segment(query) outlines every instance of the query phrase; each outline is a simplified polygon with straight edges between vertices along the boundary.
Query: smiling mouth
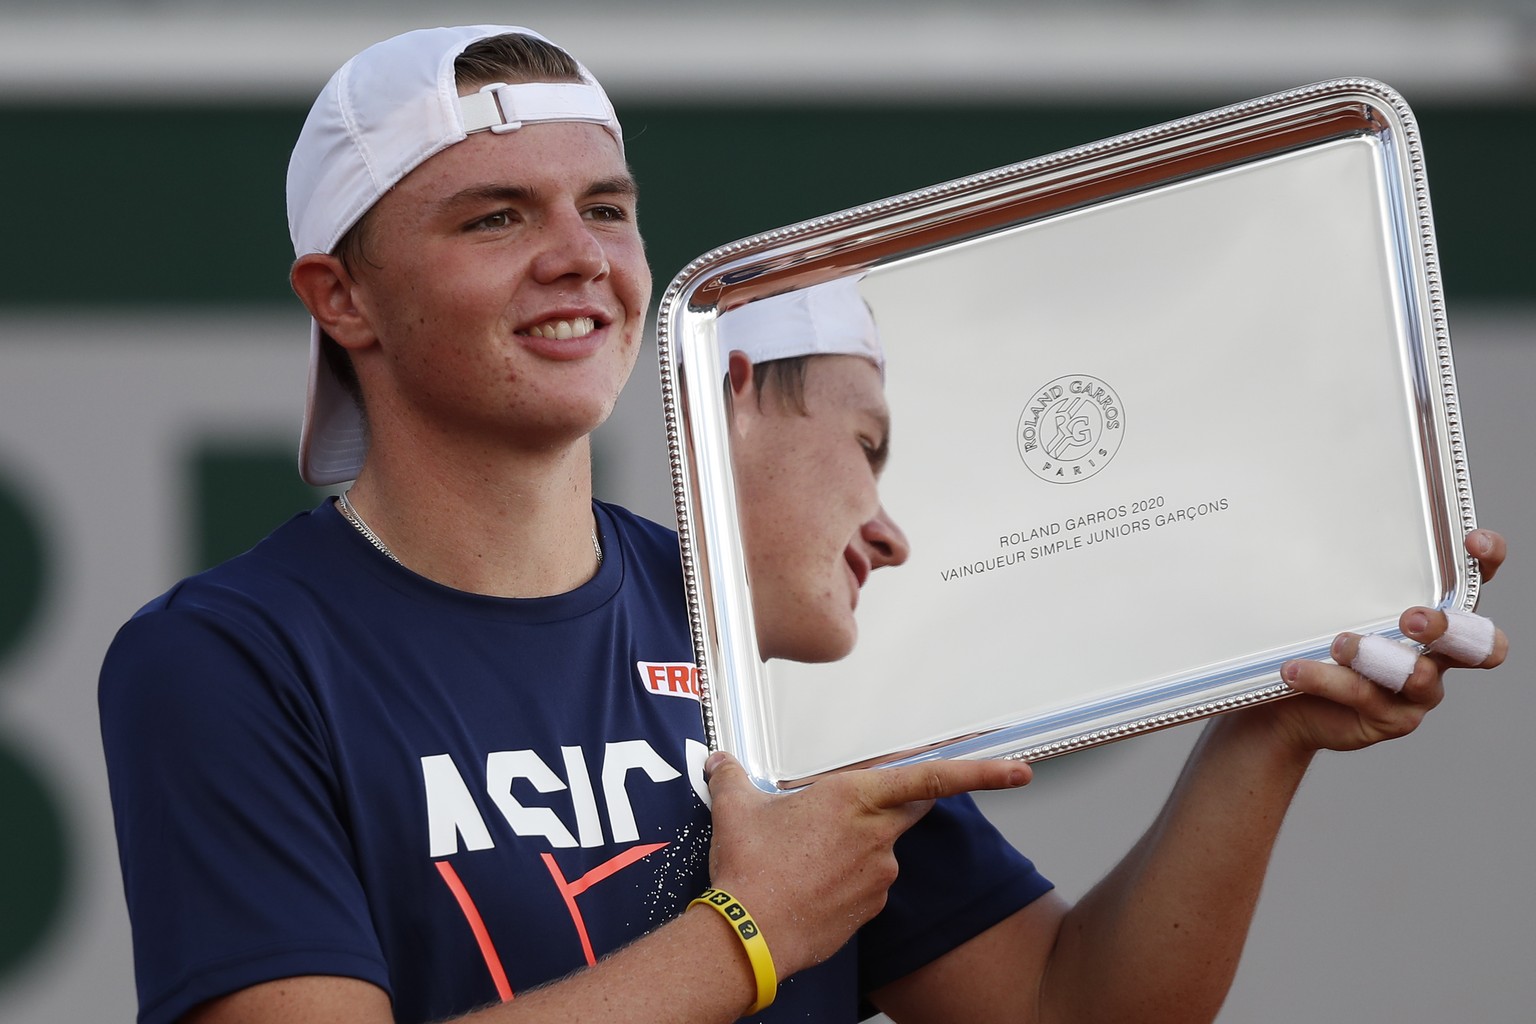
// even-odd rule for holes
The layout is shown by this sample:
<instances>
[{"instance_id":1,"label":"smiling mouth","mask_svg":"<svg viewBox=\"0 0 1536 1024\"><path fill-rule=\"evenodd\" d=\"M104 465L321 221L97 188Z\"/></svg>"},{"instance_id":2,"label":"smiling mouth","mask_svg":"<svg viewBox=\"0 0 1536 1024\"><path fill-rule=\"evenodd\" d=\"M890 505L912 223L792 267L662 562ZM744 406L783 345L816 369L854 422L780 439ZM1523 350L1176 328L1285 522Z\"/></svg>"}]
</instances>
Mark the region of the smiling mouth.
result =
<instances>
[{"instance_id":1,"label":"smiling mouth","mask_svg":"<svg viewBox=\"0 0 1536 1024\"><path fill-rule=\"evenodd\" d=\"M598 325L593 317L578 317L573 319L558 319L545 322L516 332L522 335L542 338L548 340L567 340L583 338L595 331Z\"/></svg>"}]
</instances>

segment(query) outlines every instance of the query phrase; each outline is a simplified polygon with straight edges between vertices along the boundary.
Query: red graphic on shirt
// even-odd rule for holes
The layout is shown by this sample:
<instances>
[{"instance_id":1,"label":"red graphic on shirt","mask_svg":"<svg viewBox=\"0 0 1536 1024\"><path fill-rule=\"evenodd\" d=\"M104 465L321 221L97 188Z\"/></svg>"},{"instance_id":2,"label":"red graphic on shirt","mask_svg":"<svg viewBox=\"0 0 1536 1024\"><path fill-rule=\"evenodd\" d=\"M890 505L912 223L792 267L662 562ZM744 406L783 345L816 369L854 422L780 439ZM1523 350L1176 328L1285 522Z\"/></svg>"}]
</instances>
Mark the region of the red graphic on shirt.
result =
<instances>
[{"instance_id":1,"label":"red graphic on shirt","mask_svg":"<svg viewBox=\"0 0 1536 1024\"><path fill-rule=\"evenodd\" d=\"M584 954L589 965L596 965L596 959L582 914L576 902L576 897L592 886L667 845L665 842L638 846L612 858L573 881L567 881L550 853L546 852L541 855L565 901L582 943Z\"/></svg>"},{"instance_id":2,"label":"red graphic on shirt","mask_svg":"<svg viewBox=\"0 0 1536 1024\"><path fill-rule=\"evenodd\" d=\"M658 663L640 661L636 663L642 689L653 695L678 697L701 701L701 689L697 667L692 663Z\"/></svg>"},{"instance_id":3,"label":"red graphic on shirt","mask_svg":"<svg viewBox=\"0 0 1536 1024\"><path fill-rule=\"evenodd\" d=\"M513 993L500 960L477 908L452 865L446 861L435 861L437 868L459 905L475 937L497 989L498 995L503 1002L510 1002L513 998Z\"/></svg>"},{"instance_id":4,"label":"red graphic on shirt","mask_svg":"<svg viewBox=\"0 0 1536 1024\"><path fill-rule=\"evenodd\" d=\"M567 880L550 853L544 852L541 856L564 900L579 937L588 965L595 965L597 960L577 898L593 886L668 845L664 842L637 846L613 857L574 880ZM454 896L474 935L502 1002L512 1002L514 995L499 956L475 904L453 867L446 860L433 862Z\"/></svg>"}]
</instances>

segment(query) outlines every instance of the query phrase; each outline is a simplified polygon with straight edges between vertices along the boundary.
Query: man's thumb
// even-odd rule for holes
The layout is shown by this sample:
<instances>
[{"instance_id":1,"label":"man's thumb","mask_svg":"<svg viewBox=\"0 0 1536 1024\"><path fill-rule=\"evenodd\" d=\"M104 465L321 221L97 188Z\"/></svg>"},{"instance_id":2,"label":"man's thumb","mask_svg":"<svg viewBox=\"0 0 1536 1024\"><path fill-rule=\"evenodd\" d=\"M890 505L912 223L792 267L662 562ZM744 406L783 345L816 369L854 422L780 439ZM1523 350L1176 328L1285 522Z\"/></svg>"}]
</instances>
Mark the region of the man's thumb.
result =
<instances>
[{"instance_id":1,"label":"man's thumb","mask_svg":"<svg viewBox=\"0 0 1536 1024\"><path fill-rule=\"evenodd\" d=\"M703 769L706 783L713 784L718 773L722 771L741 770L739 764L733 756L724 751L715 751L706 759Z\"/></svg>"}]
</instances>

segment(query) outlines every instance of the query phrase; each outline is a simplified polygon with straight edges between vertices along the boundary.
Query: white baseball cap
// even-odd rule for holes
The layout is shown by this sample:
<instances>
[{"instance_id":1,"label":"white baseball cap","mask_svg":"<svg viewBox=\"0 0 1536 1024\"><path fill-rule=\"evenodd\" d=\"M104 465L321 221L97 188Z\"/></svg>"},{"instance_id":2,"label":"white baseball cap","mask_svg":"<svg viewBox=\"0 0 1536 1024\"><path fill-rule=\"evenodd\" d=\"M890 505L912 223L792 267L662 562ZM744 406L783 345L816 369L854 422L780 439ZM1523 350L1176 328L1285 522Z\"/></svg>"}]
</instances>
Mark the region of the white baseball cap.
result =
<instances>
[{"instance_id":1,"label":"white baseball cap","mask_svg":"<svg viewBox=\"0 0 1536 1024\"><path fill-rule=\"evenodd\" d=\"M296 258L310 253L329 253L382 195L428 158L479 131L510 132L532 122L571 121L597 124L607 129L623 148L622 131L612 105L599 83L578 61L581 82L493 84L467 96L459 97L453 62L471 43L509 33L551 42L533 30L514 26L481 25L414 30L370 46L345 63L322 89L307 118L291 155L287 180L288 219ZM306 482L318 486L354 479L361 467L368 447L362 411L321 354L321 328L312 320L308 393L299 451L299 472Z\"/></svg>"},{"instance_id":2,"label":"white baseball cap","mask_svg":"<svg viewBox=\"0 0 1536 1024\"><path fill-rule=\"evenodd\" d=\"M772 360L812 355L842 354L866 357L884 373L884 350L870 309L859 289L860 274L789 292L769 296L720 314L715 326L721 366L727 367L731 351L742 351L754 365Z\"/></svg>"}]
</instances>

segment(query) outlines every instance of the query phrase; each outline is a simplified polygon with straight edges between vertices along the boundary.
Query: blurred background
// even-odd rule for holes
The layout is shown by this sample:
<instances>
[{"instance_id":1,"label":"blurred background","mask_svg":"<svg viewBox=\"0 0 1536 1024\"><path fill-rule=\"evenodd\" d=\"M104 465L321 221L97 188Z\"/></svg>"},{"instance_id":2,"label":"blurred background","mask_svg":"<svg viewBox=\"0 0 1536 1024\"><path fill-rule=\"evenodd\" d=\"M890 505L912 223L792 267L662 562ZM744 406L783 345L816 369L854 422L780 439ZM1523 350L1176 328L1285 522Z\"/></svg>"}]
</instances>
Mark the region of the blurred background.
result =
<instances>
[{"instance_id":1,"label":"blurred background","mask_svg":"<svg viewBox=\"0 0 1536 1024\"><path fill-rule=\"evenodd\" d=\"M112 633L140 604L182 576L243 549L291 513L320 501L293 470L306 362L306 318L288 290L283 181L288 150L315 91L360 47L408 27L481 21L530 25L570 48L604 81L624 120L658 292L695 255L758 231L1315 80L1356 75L1379 78L1403 92L1421 122L1480 521L1509 535L1515 556L1482 603L1519 645L1504 669L1454 677L1450 699L1413 737L1362 753L1320 758L1284 832L1225 1022L1527 1022L1536 1015L1536 888L1528 874L1536 821L1536 695L1529 673L1536 599L1532 389L1536 382L1536 296L1530 287L1531 168L1536 165L1536 4L1528 0L1345 0L1311 3L1233 0L742 3L674 0L502 4L189 0L6 0L0 18L0 652L0 1021L129 1021L135 1016L130 954L96 724L95 674ZM985 801L992 816L1070 897L1081 893L1132 844L1172 785L1197 725L1045 762L1030 788ZM599 494L667 522L673 511L654 359L646 358L598 448ZM1318 451L1315 476L1294 481L1296 501L1371 502L1350 488L1350 452ZM1006 314L1006 296L956 296ZM1304 394L1272 414L1304 414Z\"/></svg>"}]
</instances>

